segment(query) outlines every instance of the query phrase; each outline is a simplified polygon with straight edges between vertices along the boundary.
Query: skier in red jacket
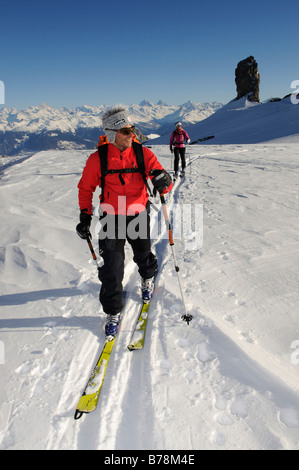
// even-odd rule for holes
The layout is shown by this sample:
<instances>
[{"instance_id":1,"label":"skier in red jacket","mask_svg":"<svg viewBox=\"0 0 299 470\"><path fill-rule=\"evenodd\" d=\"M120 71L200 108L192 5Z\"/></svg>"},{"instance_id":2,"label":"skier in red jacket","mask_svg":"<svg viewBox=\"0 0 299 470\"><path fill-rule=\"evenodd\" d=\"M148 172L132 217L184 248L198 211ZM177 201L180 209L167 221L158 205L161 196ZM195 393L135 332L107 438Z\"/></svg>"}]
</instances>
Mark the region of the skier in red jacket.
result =
<instances>
[{"instance_id":1,"label":"skier in red jacket","mask_svg":"<svg viewBox=\"0 0 299 470\"><path fill-rule=\"evenodd\" d=\"M175 174L174 177L176 178L178 174L179 162L181 156L182 169L182 173L184 174L186 165L185 156L185 143L190 143L190 138L187 132L182 128L182 123L177 121L176 125L176 129L172 133L170 139L170 148L171 154L173 151L173 144L174 146L174 170Z\"/></svg>"},{"instance_id":2,"label":"skier in red jacket","mask_svg":"<svg viewBox=\"0 0 299 470\"><path fill-rule=\"evenodd\" d=\"M102 187L100 210L99 248L104 264L99 269L99 278L101 282L100 301L104 311L107 315L105 330L107 337L114 337L118 328L122 303L122 284L124 273L124 247L126 239L132 247L135 261L138 267L141 278L142 297L145 302L150 300L154 287L154 280L157 269L157 258L151 251L150 228L150 206L146 180L149 176L157 191L164 194L171 190L172 186L171 177L163 168L152 151L148 148L142 147L145 171L143 175L139 169L137 156L133 146L133 140L135 140L134 128L125 106L116 106L107 110L102 117L103 125L108 140L107 155L107 172L103 181L100 154L99 150L91 154L87 161L78 185L79 193L80 221L76 228L78 235L83 239L90 235L90 226L92 218L92 204L93 194L97 186Z\"/></svg>"}]
</instances>

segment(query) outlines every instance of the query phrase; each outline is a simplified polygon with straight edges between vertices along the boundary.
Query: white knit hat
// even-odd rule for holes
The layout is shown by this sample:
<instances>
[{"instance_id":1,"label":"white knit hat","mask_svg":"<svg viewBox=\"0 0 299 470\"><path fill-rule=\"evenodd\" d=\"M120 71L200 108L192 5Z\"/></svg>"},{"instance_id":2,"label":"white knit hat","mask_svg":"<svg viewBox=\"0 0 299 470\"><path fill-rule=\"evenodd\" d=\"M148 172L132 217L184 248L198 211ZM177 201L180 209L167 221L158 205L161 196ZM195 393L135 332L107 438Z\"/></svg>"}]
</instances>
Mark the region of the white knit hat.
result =
<instances>
[{"instance_id":1,"label":"white knit hat","mask_svg":"<svg viewBox=\"0 0 299 470\"><path fill-rule=\"evenodd\" d=\"M130 117L128 114L127 108L123 105L117 105L110 108L103 114L102 119L103 128L110 142L114 142L115 138L116 131L124 127L129 125L133 125Z\"/></svg>"}]
</instances>

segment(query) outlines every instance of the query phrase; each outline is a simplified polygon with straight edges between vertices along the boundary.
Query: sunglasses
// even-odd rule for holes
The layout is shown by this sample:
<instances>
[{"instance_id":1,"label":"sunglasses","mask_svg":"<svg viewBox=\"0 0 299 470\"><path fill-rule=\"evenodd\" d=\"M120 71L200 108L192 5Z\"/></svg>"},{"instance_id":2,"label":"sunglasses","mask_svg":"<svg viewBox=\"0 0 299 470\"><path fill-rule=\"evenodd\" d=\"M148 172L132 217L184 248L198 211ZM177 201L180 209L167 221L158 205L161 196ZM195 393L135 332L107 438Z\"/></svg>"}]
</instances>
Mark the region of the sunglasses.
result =
<instances>
[{"instance_id":1,"label":"sunglasses","mask_svg":"<svg viewBox=\"0 0 299 470\"><path fill-rule=\"evenodd\" d=\"M106 129L104 130L107 130L117 132L122 134L123 135L129 135L135 131L135 126L130 126L132 127L122 128L118 130Z\"/></svg>"}]
</instances>

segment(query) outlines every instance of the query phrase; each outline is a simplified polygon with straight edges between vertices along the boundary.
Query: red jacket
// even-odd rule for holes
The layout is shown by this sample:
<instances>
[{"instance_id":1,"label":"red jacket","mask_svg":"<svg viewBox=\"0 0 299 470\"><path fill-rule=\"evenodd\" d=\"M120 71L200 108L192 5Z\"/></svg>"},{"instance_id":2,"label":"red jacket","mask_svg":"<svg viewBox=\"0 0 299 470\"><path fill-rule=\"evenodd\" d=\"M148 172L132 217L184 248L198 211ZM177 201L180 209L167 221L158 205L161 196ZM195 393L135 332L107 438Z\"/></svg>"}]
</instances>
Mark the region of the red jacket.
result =
<instances>
[{"instance_id":1,"label":"red jacket","mask_svg":"<svg viewBox=\"0 0 299 470\"><path fill-rule=\"evenodd\" d=\"M122 173L125 184L121 184L118 173L105 175L105 202L101 204L102 210L110 214L115 214L132 215L141 212L145 209L149 196L142 175L137 173ZM93 194L97 187L101 187L101 169L99 153L96 151L88 158L80 180L78 185L79 193L79 204L80 210L87 209L87 214L92 214L92 204ZM108 151L108 169L114 169L137 168L136 156L132 146L121 153L113 144L109 144ZM143 147L144 160L147 178L149 176L149 172L154 169L163 169L157 158L150 149ZM164 191L165 194L172 189L173 183Z\"/></svg>"}]
</instances>

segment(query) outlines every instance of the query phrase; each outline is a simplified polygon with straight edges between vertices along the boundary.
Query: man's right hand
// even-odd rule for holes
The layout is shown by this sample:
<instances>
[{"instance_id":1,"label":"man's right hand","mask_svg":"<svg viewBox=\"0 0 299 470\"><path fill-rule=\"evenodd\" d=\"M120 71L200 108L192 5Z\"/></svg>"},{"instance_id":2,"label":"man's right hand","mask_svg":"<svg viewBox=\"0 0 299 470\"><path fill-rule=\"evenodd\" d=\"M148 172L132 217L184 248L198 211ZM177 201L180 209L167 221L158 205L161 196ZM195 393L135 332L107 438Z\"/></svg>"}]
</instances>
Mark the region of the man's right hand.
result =
<instances>
[{"instance_id":1,"label":"man's right hand","mask_svg":"<svg viewBox=\"0 0 299 470\"><path fill-rule=\"evenodd\" d=\"M76 227L77 234L83 239L87 239L88 235L91 239L91 234L89 230L90 228L92 217L92 215L87 213L83 211L81 211L80 216L80 222Z\"/></svg>"},{"instance_id":2,"label":"man's right hand","mask_svg":"<svg viewBox=\"0 0 299 470\"><path fill-rule=\"evenodd\" d=\"M150 171L150 175L153 176L152 181L153 184L155 189L160 193L161 193L171 185L172 179L170 175L164 170L163 170L154 169Z\"/></svg>"}]
</instances>

